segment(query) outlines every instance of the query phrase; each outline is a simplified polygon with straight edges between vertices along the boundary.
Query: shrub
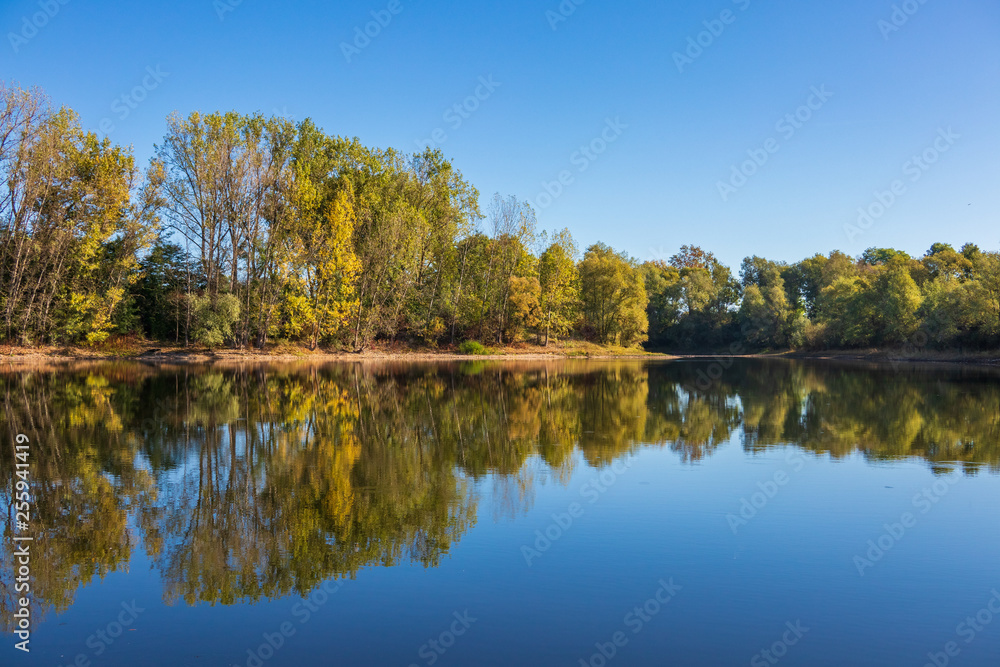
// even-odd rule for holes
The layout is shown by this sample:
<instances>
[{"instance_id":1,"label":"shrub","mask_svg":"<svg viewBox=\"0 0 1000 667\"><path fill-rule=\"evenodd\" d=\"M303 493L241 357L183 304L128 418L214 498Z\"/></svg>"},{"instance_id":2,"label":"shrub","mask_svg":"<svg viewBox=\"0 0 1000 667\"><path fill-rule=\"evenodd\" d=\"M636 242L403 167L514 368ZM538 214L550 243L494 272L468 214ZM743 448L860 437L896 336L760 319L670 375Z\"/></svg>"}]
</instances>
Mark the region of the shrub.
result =
<instances>
[{"instance_id":1,"label":"shrub","mask_svg":"<svg viewBox=\"0 0 1000 667\"><path fill-rule=\"evenodd\" d=\"M238 321L240 313L240 303L232 294L224 294L217 297L214 304L208 296L191 296L192 308L195 321L194 332L194 339L210 348L220 347L226 341L232 338L233 333L232 329L234 324Z\"/></svg>"},{"instance_id":2,"label":"shrub","mask_svg":"<svg viewBox=\"0 0 1000 667\"><path fill-rule=\"evenodd\" d=\"M466 341L461 343L458 349L460 353L472 356L480 356L492 354L492 350L484 346L480 343L476 341Z\"/></svg>"}]
</instances>

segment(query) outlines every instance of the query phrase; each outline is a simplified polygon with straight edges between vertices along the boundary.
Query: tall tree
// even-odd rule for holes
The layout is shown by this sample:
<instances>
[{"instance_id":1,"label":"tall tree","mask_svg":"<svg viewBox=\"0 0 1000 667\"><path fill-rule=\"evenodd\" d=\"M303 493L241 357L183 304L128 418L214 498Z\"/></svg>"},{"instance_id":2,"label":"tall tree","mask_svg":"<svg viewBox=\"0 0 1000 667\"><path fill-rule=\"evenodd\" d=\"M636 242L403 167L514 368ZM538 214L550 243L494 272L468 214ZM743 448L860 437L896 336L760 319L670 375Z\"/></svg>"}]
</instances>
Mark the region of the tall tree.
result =
<instances>
[{"instance_id":1,"label":"tall tree","mask_svg":"<svg viewBox=\"0 0 1000 667\"><path fill-rule=\"evenodd\" d=\"M579 289L576 265L578 251L577 246L567 228L554 235L552 244L540 255L538 267L540 290L541 325L544 330L544 345L548 347L551 335L562 336L571 330L576 321L579 298Z\"/></svg>"},{"instance_id":2,"label":"tall tree","mask_svg":"<svg viewBox=\"0 0 1000 667\"><path fill-rule=\"evenodd\" d=\"M616 343L627 347L647 340L648 324L646 309L648 300L643 279L636 262L623 253L617 253L607 245L599 243L587 249L579 268L580 276L582 311L586 325L593 331L594 338L600 343Z\"/></svg>"},{"instance_id":3,"label":"tall tree","mask_svg":"<svg viewBox=\"0 0 1000 667\"><path fill-rule=\"evenodd\" d=\"M331 201L324 202L304 201L299 214L292 255L297 283L303 293L299 299L293 294L289 300L290 321L286 328L289 333L305 336L313 350L324 340L336 340L352 320L359 306L355 293L356 283L362 266L354 253L352 242L355 219L352 198L348 187L336 193Z\"/></svg>"},{"instance_id":4,"label":"tall tree","mask_svg":"<svg viewBox=\"0 0 1000 667\"><path fill-rule=\"evenodd\" d=\"M911 339L916 332L919 325L917 313L921 303L920 290L911 276L906 261L901 258L894 258L885 264L878 273L873 286L875 293L875 311L878 315L878 335L881 343L890 344L901 344Z\"/></svg>"},{"instance_id":5,"label":"tall tree","mask_svg":"<svg viewBox=\"0 0 1000 667\"><path fill-rule=\"evenodd\" d=\"M661 260L642 264L641 268L648 297L647 315L649 323L649 339L653 345L668 345L673 342L672 336L683 315L683 297L680 272L677 268Z\"/></svg>"}]
</instances>

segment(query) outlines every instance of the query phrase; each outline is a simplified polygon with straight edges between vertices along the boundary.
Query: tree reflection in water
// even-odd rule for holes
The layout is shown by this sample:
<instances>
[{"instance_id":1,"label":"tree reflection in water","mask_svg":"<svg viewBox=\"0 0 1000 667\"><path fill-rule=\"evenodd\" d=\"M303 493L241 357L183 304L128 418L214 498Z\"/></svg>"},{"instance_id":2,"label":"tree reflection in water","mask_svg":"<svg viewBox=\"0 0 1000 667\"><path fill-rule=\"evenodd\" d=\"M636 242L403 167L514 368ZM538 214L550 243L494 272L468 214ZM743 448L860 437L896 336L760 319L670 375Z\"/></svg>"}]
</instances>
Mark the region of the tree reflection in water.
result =
<instances>
[{"instance_id":1,"label":"tree reflection in water","mask_svg":"<svg viewBox=\"0 0 1000 667\"><path fill-rule=\"evenodd\" d=\"M0 374L6 443L22 432L31 438L34 552L32 564L38 612L67 609L79 587L127 565L134 547L141 544L161 575L167 602L230 604L309 592L324 580L354 576L361 567L416 563L432 568L475 523L483 489L489 488L494 520L515 518L530 508L537 476L543 471L566 484L575 465L602 467L644 446L671 448L686 462L698 462L735 437L749 453L787 444L838 458L858 452L871 459L920 457L934 466L959 461L967 474L1000 470L1000 385L997 374L986 370L899 369L749 359L732 365L717 382L703 382L703 362L614 362L274 365L151 368L131 363L9 369ZM12 447L0 450L3 562L11 558L13 471ZM10 568L0 569L0 622L9 630L16 597Z\"/></svg>"}]
</instances>

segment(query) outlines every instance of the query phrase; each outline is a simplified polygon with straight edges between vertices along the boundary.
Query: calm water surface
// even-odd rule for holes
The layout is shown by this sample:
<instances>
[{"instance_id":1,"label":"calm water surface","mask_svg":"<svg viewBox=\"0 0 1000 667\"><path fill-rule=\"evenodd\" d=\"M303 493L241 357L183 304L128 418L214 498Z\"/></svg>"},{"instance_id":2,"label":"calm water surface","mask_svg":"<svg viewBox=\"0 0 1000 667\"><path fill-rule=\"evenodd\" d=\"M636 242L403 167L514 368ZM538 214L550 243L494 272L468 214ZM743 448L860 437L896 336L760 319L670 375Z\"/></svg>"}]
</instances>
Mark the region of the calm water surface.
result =
<instances>
[{"instance_id":1,"label":"calm water surface","mask_svg":"<svg viewBox=\"0 0 1000 667\"><path fill-rule=\"evenodd\" d=\"M164 666L459 665L809 665L999 665L1000 661L1000 374L984 369L836 365L778 360L750 361L271 365L159 368L132 363L0 371L4 447L0 451L0 623L0 664ZM17 602L13 536L31 535L32 630L28 655L14 649ZM31 520L28 532L16 531L14 438L20 433L30 437Z\"/></svg>"}]
</instances>

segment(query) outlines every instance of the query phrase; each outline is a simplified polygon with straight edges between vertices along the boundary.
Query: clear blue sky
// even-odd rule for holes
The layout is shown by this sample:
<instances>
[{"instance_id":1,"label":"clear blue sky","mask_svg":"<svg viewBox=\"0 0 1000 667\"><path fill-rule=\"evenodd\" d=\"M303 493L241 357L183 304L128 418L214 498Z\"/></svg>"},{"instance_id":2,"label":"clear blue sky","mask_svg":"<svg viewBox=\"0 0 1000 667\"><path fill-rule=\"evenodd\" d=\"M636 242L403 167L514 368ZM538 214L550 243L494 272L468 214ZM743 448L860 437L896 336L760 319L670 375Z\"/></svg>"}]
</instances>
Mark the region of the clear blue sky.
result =
<instances>
[{"instance_id":1,"label":"clear blue sky","mask_svg":"<svg viewBox=\"0 0 1000 667\"><path fill-rule=\"evenodd\" d=\"M167 113L234 109L310 117L329 132L358 137L369 145L414 150L440 127L448 135L441 147L486 198L496 191L534 201L565 169L573 180L549 206L536 207L542 229L569 227L583 247L600 239L643 260L668 255L687 242L702 245L733 266L750 253L788 261L837 248L856 255L870 245L893 246L918 255L936 241L1000 249L1000 3L992 0L909 0L906 22L892 32L893 0L802 2L749 0L690 2L585 0L563 21L553 21L560 0L471 4L457 1L399 0L389 24L348 62L342 46L391 2L291 2L184 0L122 4L105 0L4 0L0 6L0 79L43 88L55 102L76 108L85 127L97 131L105 117L114 123L113 140L131 145L144 163L163 134ZM717 185L770 138L777 151L724 202ZM898 179L906 189L862 235L850 239L844 228ZM775 123L807 102L813 86L833 93L793 132ZM477 92L480 76L500 84L460 123L447 110ZM904 166L911 157L933 149L940 128L958 135L927 169ZM154 87L124 120L116 99L144 82ZM674 54L698 39L708 20L720 35L701 34L705 48L679 70ZM577 151L603 135L614 140L592 160ZM24 24L49 1L52 15L36 33ZM147 66L169 74L158 83L147 75ZM628 126L606 132L608 118Z\"/></svg>"}]
</instances>

